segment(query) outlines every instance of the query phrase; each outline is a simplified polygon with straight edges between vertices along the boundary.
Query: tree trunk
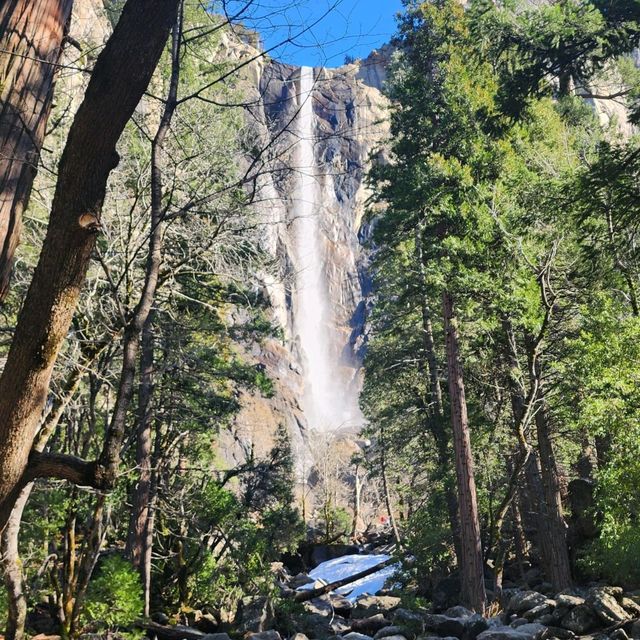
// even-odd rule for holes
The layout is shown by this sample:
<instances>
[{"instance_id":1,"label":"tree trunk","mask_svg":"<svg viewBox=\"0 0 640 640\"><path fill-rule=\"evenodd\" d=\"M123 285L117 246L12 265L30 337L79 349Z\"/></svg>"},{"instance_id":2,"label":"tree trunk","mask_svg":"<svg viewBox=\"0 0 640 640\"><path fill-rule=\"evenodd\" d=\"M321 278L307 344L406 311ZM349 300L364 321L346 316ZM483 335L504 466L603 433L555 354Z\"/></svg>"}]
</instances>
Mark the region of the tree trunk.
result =
<instances>
[{"instance_id":1,"label":"tree trunk","mask_svg":"<svg viewBox=\"0 0 640 640\"><path fill-rule=\"evenodd\" d=\"M73 0L5 0L0 6L0 302L7 295L12 268L14 252L19 241L23 212L27 204L37 167L51 106L56 67L61 55L63 39L71 15Z\"/></svg>"},{"instance_id":2,"label":"tree trunk","mask_svg":"<svg viewBox=\"0 0 640 640\"><path fill-rule=\"evenodd\" d=\"M430 307L426 294L427 286L423 249L422 247L424 223L421 219L416 228L416 258L420 275L421 293L421 307L423 347L427 364L429 380L428 426L436 444L439 470L445 484L445 496L448 512L448 516L455 548L456 558L460 558L462 551L461 546L458 504L455 489L447 479L448 471L451 465L450 442L450 436L445 429L445 419L442 392L439 375L438 359L436 353Z\"/></svg>"},{"instance_id":3,"label":"tree trunk","mask_svg":"<svg viewBox=\"0 0 640 640\"><path fill-rule=\"evenodd\" d=\"M383 493L386 507L395 542L399 544L401 539L393 509L390 491L389 487L386 460L386 444L384 436L384 431L383 427L380 427L380 465Z\"/></svg>"},{"instance_id":4,"label":"tree trunk","mask_svg":"<svg viewBox=\"0 0 640 640\"><path fill-rule=\"evenodd\" d=\"M461 574L463 603L482 615L486 606L483 557L479 523L473 461L471 449L465 392L462 368L460 360L458 331L452 296L447 292L443 292L443 310L446 339L447 360L452 424L460 519L461 541L461 556L459 565Z\"/></svg>"},{"instance_id":5,"label":"tree trunk","mask_svg":"<svg viewBox=\"0 0 640 640\"><path fill-rule=\"evenodd\" d=\"M152 314L145 323L142 335L140 374L138 423L136 449L136 466L139 472L139 477L132 494L131 518L127 543L127 554L140 574L143 586L145 605L144 615L149 616L150 578L150 564L146 561L150 553L151 536L149 530L151 519L152 479L152 418L151 401L153 393L153 376L154 360Z\"/></svg>"},{"instance_id":6,"label":"tree trunk","mask_svg":"<svg viewBox=\"0 0 640 640\"><path fill-rule=\"evenodd\" d=\"M34 438L47 397L51 374L59 351L69 328L84 281L99 227L107 180L118 161L116 143L149 83L175 20L179 0L128 0L116 28L97 60L82 103L75 117L59 167L57 184L48 227L40 258L22 308L0 383L0 530L4 527L22 487ZM113 484L112 446L98 464L83 469L84 476L91 475L94 486L108 490ZM59 458L55 464L45 468L46 472L74 478Z\"/></svg>"},{"instance_id":7,"label":"tree trunk","mask_svg":"<svg viewBox=\"0 0 640 640\"><path fill-rule=\"evenodd\" d=\"M22 563L19 553L19 533L23 512L34 484L28 484L19 495L6 527L2 533L2 565L8 600L8 617L5 640L23 640L25 636L25 627L27 611L27 601L24 593Z\"/></svg>"},{"instance_id":8,"label":"tree trunk","mask_svg":"<svg viewBox=\"0 0 640 640\"><path fill-rule=\"evenodd\" d=\"M545 543L546 555L544 559L545 571L549 580L557 591L570 587L572 583L571 568L567 539L567 525L564 518L561 494L561 485L551 438L550 428L544 394L541 387L540 407L535 418L537 432L545 507L542 516L545 522L544 532L547 537Z\"/></svg>"}]
</instances>

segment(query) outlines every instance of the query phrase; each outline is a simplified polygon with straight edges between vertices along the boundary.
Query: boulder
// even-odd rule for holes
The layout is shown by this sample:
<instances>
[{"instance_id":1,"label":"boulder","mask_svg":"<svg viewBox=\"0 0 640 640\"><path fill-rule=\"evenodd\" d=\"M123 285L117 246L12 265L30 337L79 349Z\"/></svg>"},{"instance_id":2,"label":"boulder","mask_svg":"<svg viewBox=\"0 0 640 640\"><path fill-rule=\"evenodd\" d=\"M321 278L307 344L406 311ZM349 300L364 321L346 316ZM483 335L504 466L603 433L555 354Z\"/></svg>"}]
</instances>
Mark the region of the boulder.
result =
<instances>
[{"instance_id":1,"label":"boulder","mask_svg":"<svg viewBox=\"0 0 640 640\"><path fill-rule=\"evenodd\" d=\"M420 633L424 630L425 618L427 614L402 608L399 608L394 611L392 619L394 624L409 627L412 629L416 630L416 633Z\"/></svg>"},{"instance_id":2,"label":"boulder","mask_svg":"<svg viewBox=\"0 0 640 640\"><path fill-rule=\"evenodd\" d=\"M527 624L515 629L508 626L496 627L490 628L478 635L477 640L541 640L547 628L542 625L536 624Z\"/></svg>"},{"instance_id":3,"label":"boulder","mask_svg":"<svg viewBox=\"0 0 640 640\"><path fill-rule=\"evenodd\" d=\"M299 631L313 638L325 638L336 633L331 622L336 622L336 618L332 618L330 614L324 615L320 613L309 613L296 618L296 623L295 628ZM345 623L345 631L348 627Z\"/></svg>"},{"instance_id":4,"label":"boulder","mask_svg":"<svg viewBox=\"0 0 640 640\"><path fill-rule=\"evenodd\" d=\"M579 635L583 635L598 626L598 618L592 609L587 604L582 604L573 608L564 616L560 622L561 626Z\"/></svg>"},{"instance_id":5,"label":"boulder","mask_svg":"<svg viewBox=\"0 0 640 640\"><path fill-rule=\"evenodd\" d=\"M343 640L374 640L371 636L364 634L352 631L343 636Z\"/></svg>"},{"instance_id":6,"label":"boulder","mask_svg":"<svg viewBox=\"0 0 640 640\"><path fill-rule=\"evenodd\" d=\"M477 636L489 628L489 621L479 614L473 614L469 617L464 619L465 629L464 640L476 640Z\"/></svg>"},{"instance_id":7,"label":"boulder","mask_svg":"<svg viewBox=\"0 0 640 640\"><path fill-rule=\"evenodd\" d=\"M308 636L302 633L295 633L291 638L290 640L309 640Z\"/></svg>"},{"instance_id":8,"label":"boulder","mask_svg":"<svg viewBox=\"0 0 640 640\"><path fill-rule=\"evenodd\" d=\"M509 626L516 629L523 626L527 625L529 622L527 619L518 617L511 621Z\"/></svg>"},{"instance_id":9,"label":"boulder","mask_svg":"<svg viewBox=\"0 0 640 640\"><path fill-rule=\"evenodd\" d=\"M640 640L640 620L635 620L631 626L630 631L630 635L633 640Z\"/></svg>"},{"instance_id":10,"label":"boulder","mask_svg":"<svg viewBox=\"0 0 640 640\"><path fill-rule=\"evenodd\" d=\"M629 636L627 634L624 629L620 628L616 630L610 635L610 640L629 640Z\"/></svg>"},{"instance_id":11,"label":"boulder","mask_svg":"<svg viewBox=\"0 0 640 640\"><path fill-rule=\"evenodd\" d=\"M366 618L356 619L352 619L351 624L351 631L359 632L373 636L379 630L392 624L389 620L385 618L383 614L380 613Z\"/></svg>"},{"instance_id":12,"label":"boulder","mask_svg":"<svg viewBox=\"0 0 640 640\"><path fill-rule=\"evenodd\" d=\"M156 623L162 625L168 625L169 623L169 618L165 613L161 612L155 612L151 614L151 620Z\"/></svg>"},{"instance_id":13,"label":"boulder","mask_svg":"<svg viewBox=\"0 0 640 640\"><path fill-rule=\"evenodd\" d=\"M576 638L576 634L569 630L558 627L552 626L548 626L545 636L556 638L559 640L573 640Z\"/></svg>"},{"instance_id":14,"label":"boulder","mask_svg":"<svg viewBox=\"0 0 640 640\"><path fill-rule=\"evenodd\" d=\"M632 599L628 597L623 597L620 599L620 603L623 608L635 618L640 618L640 605Z\"/></svg>"},{"instance_id":15,"label":"boulder","mask_svg":"<svg viewBox=\"0 0 640 640\"><path fill-rule=\"evenodd\" d=\"M273 630L270 630L257 633L250 633L245 636L248 640L282 640L282 639L278 631Z\"/></svg>"},{"instance_id":16,"label":"boulder","mask_svg":"<svg viewBox=\"0 0 640 640\"><path fill-rule=\"evenodd\" d=\"M467 618L473 615L473 612L466 608L462 606L458 605L458 606L451 607L444 612L444 615L453 618Z\"/></svg>"},{"instance_id":17,"label":"boulder","mask_svg":"<svg viewBox=\"0 0 640 640\"><path fill-rule=\"evenodd\" d=\"M393 596L373 596L367 595L361 597L357 600L354 608L352 612L352 618L366 618L379 613L389 613L395 610L399 606L401 599Z\"/></svg>"},{"instance_id":18,"label":"boulder","mask_svg":"<svg viewBox=\"0 0 640 640\"><path fill-rule=\"evenodd\" d=\"M300 587L314 582L314 580L304 573L299 573L289 581L289 586L294 589L296 589Z\"/></svg>"},{"instance_id":19,"label":"boulder","mask_svg":"<svg viewBox=\"0 0 640 640\"><path fill-rule=\"evenodd\" d=\"M393 624L386 627L384 627L373 636L373 640L380 640L380 638L389 638L392 636L401 636L405 635L404 630L405 628L395 624Z\"/></svg>"},{"instance_id":20,"label":"boulder","mask_svg":"<svg viewBox=\"0 0 640 640\"><path fill-rule=\"evenodd\" d=\"M251 633L261 633L268 630L273 623L274 619L274 610L273 605L270 599L266 597L261 596L259 597L246 597L241 600L236 620L239 622L238 629L242 634ZM274 640L269 638L259 639L260 640Z\"/></svg>"},{"instance_id":21,"label":"boulder","mask_svg":"<svg viewBox=\"0 0 640 640\"><path fill-rule=\"evenodd\" d=\"M559 593L555 598L558 607L565 607L569 608L585 604L585 599L579 596L567 593Z\"/></svg>"},{"instance_id":22,"label":"boulder","mask_svg":"<svg viewBox=\"0 0 640 640\"><path fill-rule=\"evenodd\" d=\"M546 600L545 602L523 613L522 616L524 618L528 621L533 621L537 620L543 616L547 615L553 612L555 608L555 601L551 600Z\"/></svg>"},{"instance_id":23,"label":"boulder","mask_svg":"<svg viewBox=\"0 0 640 640\"><path fill-rule=\"evenodd\" d=\"M450 617L439 614L433 614L425 616L425 627L427 630L434 631L441 636L450 636L459 638L463 637L465 630L464 619Z\"/></svg>"},{"instance_id":24,"label":"boulder","mask_svg":"<svg viewBox=\"0 0 640 640\"><path fill-rule=\"evenodd\" d=\"M347 598L338 594L333 594L333 593L328 596L329 603L335 613L341 616L345 617L349 617L351 613L354 606Z\"/></svg>"},{"instance_id":25,"label":"boulder","mask_svg":"<svg viewBox=\"0 0 640 640\"><path fill-rule=\"evenodd\" d=\"M617 601L616 597L622 597L622 590L617 588L609 587L596 587L589 590L586 600L587 604L592 608L603 623L608 626L631 619L630 615Z\"/></svg>"},{"instance_id":26,"label":"boulder","mask_svg":"<svg viewBox=\"0 0 640 640\"><path fill-rule=\"evenodd\" d=\"M205 635L202 639L203 640L231 640L228 634L226 633L213 633Z\"/></svg>"},{"instance_id":27,"label":"boulder","mask_svg":"<svg viewBox=\"0 0 640 640\"><path fill-rule=\"evenodd\" d=\"M510 599L506 609L510 612L521 614L545 603L548 600L546 596L536 591L518 591Z\"/></svg>"}]
</instances>

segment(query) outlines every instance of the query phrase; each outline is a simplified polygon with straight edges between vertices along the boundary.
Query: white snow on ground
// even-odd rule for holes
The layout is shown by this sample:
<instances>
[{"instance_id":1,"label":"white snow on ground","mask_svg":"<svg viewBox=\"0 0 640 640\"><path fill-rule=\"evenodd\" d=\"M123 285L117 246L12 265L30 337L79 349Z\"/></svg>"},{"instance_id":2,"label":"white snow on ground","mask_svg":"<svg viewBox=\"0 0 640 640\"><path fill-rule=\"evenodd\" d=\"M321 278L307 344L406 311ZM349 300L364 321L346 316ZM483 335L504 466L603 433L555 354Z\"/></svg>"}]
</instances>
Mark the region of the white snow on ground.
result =
<instances>
[{"instance_id":1,"label":"white snow on ground","mask_svg":"<svg viewBox=\"0 0 640 640\"><path fill-rule=\"evenodd\" d=\"M328 584L356 574L368 569L389 559L388 555L380 554L378 555L348 555L324 562L319 565L308 574L314 580L322 580ZM398 571L400 565L396 564L386 567L375 573L336 590L336 593L343 595L353 603L360 595L367 594L374 595L384 587L385 582ZM303 591L314 587L313 582L299 588Z\"/></svg>"}]
</instances>

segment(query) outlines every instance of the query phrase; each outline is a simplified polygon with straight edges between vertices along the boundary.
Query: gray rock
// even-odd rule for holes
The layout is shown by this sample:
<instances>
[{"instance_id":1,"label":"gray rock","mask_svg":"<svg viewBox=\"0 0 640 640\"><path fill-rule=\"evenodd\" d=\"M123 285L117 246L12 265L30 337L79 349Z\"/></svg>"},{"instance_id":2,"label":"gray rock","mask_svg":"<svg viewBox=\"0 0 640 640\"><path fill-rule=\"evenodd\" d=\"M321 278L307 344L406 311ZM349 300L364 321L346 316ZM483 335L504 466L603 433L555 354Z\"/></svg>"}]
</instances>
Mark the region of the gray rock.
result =
<instances>
[{"instance_id":1,"label":"gray rock","mask_svg":"<svg viewBox=\"0 0 640 640\"><path fill-rule=\"evenodd\" d=\"M557 620L554 615L550 614L549 614L538 617L535 621L546 626L554 626L557 621Z\"/></svg>"},{"instance_id":2,"label":"gray rock","mask_svg":"<svg viewBox=\"0 0 640 640\"><path fill-rule=\"evenodd\" d=\"M473 614L469 617L464 619L465 627L465 632L464 636L465 640L476 640L477 636L489 628L489 622L479 614Z\"/></svg>"},{"instance_id":3,"label":"gray rock","mask_svg":"<svg viewBox=\"0 0 640 640\"><path fill-rule=\"evenodd\" d=\"M441 636L451 636L459 638L463 637L465 630L465 625L463 620L459 618L454 618L439 614L433 614L425 616L425 629L434 631Z\"/></svg>"},{"instance_id":4,"label":"gray rock","mask_svg":"<svg viewBox=\"0 0 640 640\"><path fill-rule=\"evenodd\" d=\"M630 633L631 637L635 640L640 640L640 620L636 620L631 626Z\"/></svg>"},{"instance_id":5,"label":"gray rock","mask_svg":"<svg viewBox=\"0 0 640 640\"><path fill-rule=\"evenodd\" d=\"M559 640L573 640L577 637L572 631L558 627L552 626L548 626L545 636L553 637Z\"/></svg>"},{"instance_id":6,"label":"gray rock","mask_svg":"<svg viewBox=\"0 0 640 640\"><path fill-rule=\"evenodd\" d=\"M389 636L384 639L386 640L407 640L407 638L405 635L397 634L395 635Z\"/></svg>"},{"instance_id":7,"label":"gray rock","mask_svg":"<svg viewBox=\"0 0 640 640\"><path fill-rule=\"evenodd\" d=\"M522 625L517 628L518 632L526 636L532 640L538 640L543 637L543 636L546 631L546 627L543 625L535 623L527 623L529 624Z\"/></svg>"},{"instance_id":8,"label":"gray rock","mask_svg":"<svg viewBox=\"0 0 640 640\"><path fill-rule=\"evenodd\" d=\"M228 634L226 633L212 633L204 636L202 640L231 640Z\"/></svg>"},{"instance_id":9,"label":"gray rock","mask_svg":"<svg viewBox=\"0 0 640 640\"><path fill-rule=\"evenodd\" d=\"M473 615L473 612L466 608L462 606L458 605L450 608L445 611L444 614L445 615L452 618L467 618Z\"/></svg>"},{"instance_id":10,"label":"gray rock","mask_svg":"<svg viewBox=\"0 0 640 640\"><path fill-rule=\"evenodd\" d=\"M401 599L393 596L363 596L358 599L352 612L352 618L367 618L378 613L388 613L393 611L399 606Z\"/></svg>"},{"instance_id":11,"label":"gray rock","mask_svg":"<svg viewBox=\"0 0 640 640\"><path fill-rule=\"evenodd\" d=\"M622 597L620 601L621 606L628 612L633 616L637 618L640 617L640 605L632 599L628 597Z\"/></svg>"},{"instance_id":12,"label":"gray rock","mask_svg":"<svg viewBox=\"0 0 640 640\"><path fill-rule=\"evenodd\" d=\"M516 629L506 626L491 628L481 633L477 636L477 640L541 640L546 629L543 625L532 624L528 624Z\"/></svg>"},{"instance_id":13,"label":"gray rock","mask_svg":"<svg viewBox=\"0 0 640 640\"><path fill-rule=\"evenodd\" d=\"M592 609L587 604L581 604L571 609L562 619L560 623L562 627L571 631L579 635L583 635L598 626L598 618Z\"/></svg>"},{"instance_id":14,"label":"gray rock","mask_svg":"<svg viewBox=\"0 0 640 640\"><path fill-rule=\"evenodd\" d=\"M308 574L300 573L294 577L290 580L289 584L293 589L297 589L297 588L314 582L314 580L307 575Z\"/></svg>"},{"instance_id":15,"label":"gray rock","mask_svg":"<svg viewBox=\"0 0 640 640\"><path fill-rule=\"evenodd\" d=\"M588 605L592 608L603 623L608 626L631 619L631 617L617 601L616 597L622 597L622 590L618 588L608 587L596 587L589 590L586 601Z\"/></svg>"},{"instance_id":16,"label":"gray rock","mask_svg":"<svg viewBox=\"0 0 640 640\"><path fill-rule=\"evenodd\" d=\"M378 631L383 628L393 624L380 613L366 618L356 619L352 619L351 626L352 631L364 633L373 636Z\"/></svg>"},{"instance_id":17,"label":"gray rock","mask_svg":"<svg viewBox=\"0 0 640 640\"><path fill-rule=\"evenodd\" d=\"M405 627L397 625L391 625L381 629L374 634L374 640L380 640L381 638L385 638L394 636L398 635L402 635L408 638L405 631Z\"/></svg>"},{"instance_id":18,"label":"gray rock","mask_svg":"<svg viewBox=\"0 0 640 640\"><path fill-rule=\"evenodd\" d=\"M522 591L520 592L516 592L511 598L507 607L507 611L520 614L530 610L546 602L547 598L545 595L535 591Z\"/></svg>"},{"instance_id":19,"label":"gray rock","mask_svg":"<svg viewBox=\"0 0 640 640\"><path fill-rule=\"evenodd\" d=\"M530 622L527 619L518 617L511 621L510 626L517 629L518 628L526 625Z\"/></svg>"},{"instance_id":20,"label":"gray rock","mask_svg":"<svg viewBox=\"0 0 640 640\"><path fill-rule=\"evenodd\" d=\"M616 630L610 635L610 640L629 640L629 636L627 634L624 629L621 628Z\"/></svg>"},{"instance_id":21,"label":"gray rock","mask_svg":"<svg viewBox=\"0 0 640 640\"><path fill-rule=\"evenodd\" d=\"M251 633L246 636L251 640L282 640L282 639L278 631L272 630L256 633Z\"/></svg>"},{"instance_id":22,"label":"gray rock","mask_svg":"<svg viewBox=\"0 0 640 640\"><path fill-rule=\"evenodd\" d=\"M371 636L356 632L352 631L343 636L343 640L374 640Z\"/></svg>"},{"instance_id":23,"label":"gray rock","mask_svg":"<svg viewBox=\"0 0 640 640\"><path fill-rule=\"evenodd\" d=\"M558 607L573 607L585 604L585 599L579 596L574 595L567 593L562 593L557 595L555 599Z\"/></svg>"},{"instance_id":24,"label":"gray rock","mask_svg":"<svg viewBox=\"0 0 640 640\"><path fill-rule=\"evenodd\" d=\"M297 633L293 635L290 640L309 640L308 636L302 633Z\"/></svg>"},{"instance_id":25,"label":"gray rock","mask_svg":"<svg viewBox=\"0 0 640 640\"><path fill-rule=\"evenodd\" d=\"M555 602L551 600L547 600L546 602L539 605L530 610L526 611L522 614L525 619L529 621L533 621L541 617L552 613L555 608Z\"/></svg>"},{"instance_id":26,"label":"gray rock","mask_svg":"<svg viewBox=\"0 0 640 640\"><path fill-rule=\"evenodd\" d=\"M414 630L419 634L424 630L425 618L428 614L401 608L399 608L394 611L392 619L394 624L409 627Z\"/></svg>"},{"instance_id":27,"label":"gray rock","mask_svg":"<svg viewBox=\"0 0 640 640\"><path fill-rule=\"evenodd\" d=\"M333 618L329 615L325 615L318 613L310 613L300 616L297 620L297 624L295 628L299 631L311 637L324 637L333 635L336 633L332 625L332 621L335 622L337 618ZM345 629L349 627L345 626Z\"/></svg>"},{"instance_id":28,"label":"gray rock","mask_svg":"<svg viewBox=\"0 0 640 640\"><path fill-rule=\"evenodd\" d=\"M169 618L165 613L161 612L154 612L151 616L151 620L156 623L159 624L164 625L168 625L169 623Z\"/></svg>"},{"instance_id":29,"label":"gray rock","mask_svg":"<svg viewBox=\"0 0 640 640\"><path fill-rule=\"evenodd\" d=\"M260 633L266 631L273 622L274 618L274 611L273 606L269 598L260 596L261 597L246 597L241 600L237 617L239 623L238 628L241 634L252 633ZM269 638L258 639L259 640L273 640Z\"/></svg>"}]
</instances>

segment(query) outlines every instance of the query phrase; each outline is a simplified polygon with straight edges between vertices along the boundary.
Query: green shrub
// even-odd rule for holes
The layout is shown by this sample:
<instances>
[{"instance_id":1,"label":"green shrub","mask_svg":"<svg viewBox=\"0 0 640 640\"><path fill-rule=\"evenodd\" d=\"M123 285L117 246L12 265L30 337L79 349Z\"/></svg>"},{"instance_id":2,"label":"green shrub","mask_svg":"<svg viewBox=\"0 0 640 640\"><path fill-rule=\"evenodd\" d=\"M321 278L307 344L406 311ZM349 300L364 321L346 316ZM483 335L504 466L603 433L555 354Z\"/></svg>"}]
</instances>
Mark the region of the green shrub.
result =
<instances>
[{"instance_id":1,"label":"green shrub","mask_svg":"<svg viewBox=\"0 0 640 640\"><path fill-rule=\"evenodd\" d=\"M141 615L144 607L143 592L139 577L129 562L116 554L107 558L100 564L96 574L90 584L83 609L82 620L84 624L89 623L108 628L129 626Z\"/></svg>"}]
</instances>

